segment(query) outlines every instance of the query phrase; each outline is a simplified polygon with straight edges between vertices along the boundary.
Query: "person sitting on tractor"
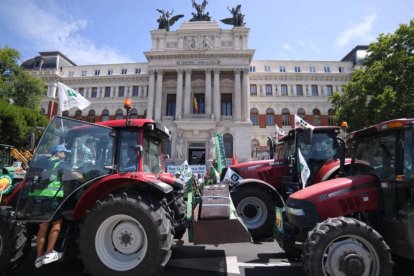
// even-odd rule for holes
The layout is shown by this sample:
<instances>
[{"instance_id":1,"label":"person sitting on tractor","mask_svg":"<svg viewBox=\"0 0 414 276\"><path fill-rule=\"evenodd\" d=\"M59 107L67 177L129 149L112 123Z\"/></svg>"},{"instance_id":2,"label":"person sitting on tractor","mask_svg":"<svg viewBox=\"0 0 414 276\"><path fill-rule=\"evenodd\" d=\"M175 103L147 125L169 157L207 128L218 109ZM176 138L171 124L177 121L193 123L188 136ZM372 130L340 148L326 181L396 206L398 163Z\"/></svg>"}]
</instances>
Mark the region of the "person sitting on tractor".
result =
<instances>
[{"instance_id":1,"label":"person sitting on tractor","mask_svg":"<svg viewBox=\"0 0 414 276\"><path fill-rule=\"evenodd\" d=\"M137 167L137 152L135 146L129 146L127 150L128 161L125 166L125 167L122 168L122 171L136 171Z\"/></svg>"},{"instance_id":2,"label":"person sitting on tractor","mask_svg":"<svg viewBox=\"0 0 414 276\"><path fill-rule=\"evenodd\" d=\"M66 154L71 152L62 144L57 144L51 151L52 156L50 158L50 176L49 183L45 188L41 189L36 188L31 193L30 191L29 196L40 198L43 198L44 202L51 205L44 207L47 208L56 208L60 203L64 197L63 180L64 174L70 172L70 178L83 182L83 176L76 172L71 172L71 168L65 160ZM55 214L51 221L44 222L39 225L39 229L37 235L37 257L35 261L35 267L38 268L44 264L48 264L58 260L62 257L62 254L54 250L54 248L60 232L62 223L62 211L60 208L58 211L54 210ZM46 252L44 252L44 248L46 239L50 224L51 228L49 232Z\"/></svg>"}]
</instances>

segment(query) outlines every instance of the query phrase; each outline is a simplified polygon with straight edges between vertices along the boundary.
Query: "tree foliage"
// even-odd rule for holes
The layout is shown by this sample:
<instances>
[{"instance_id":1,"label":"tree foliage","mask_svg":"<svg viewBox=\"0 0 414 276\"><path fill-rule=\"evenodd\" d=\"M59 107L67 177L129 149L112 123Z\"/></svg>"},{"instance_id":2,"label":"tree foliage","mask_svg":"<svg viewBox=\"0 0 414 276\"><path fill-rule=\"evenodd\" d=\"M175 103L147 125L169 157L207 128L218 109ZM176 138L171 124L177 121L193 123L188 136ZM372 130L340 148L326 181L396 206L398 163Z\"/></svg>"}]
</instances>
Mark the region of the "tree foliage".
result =
<instances>
[{"instance_id":1,"label":"tree foliage","mask_svg":"<svg viewBox=\"0 0 414 276\"><path fill-rule=\"evenodd\" d=\"M0 101L0 143L5 144L9 144L19 148L27 147L28 142L27 138L29 137L30 133L36 133L36 139L40 138L41 133L35 129L38 127L43 127L47 125L48 121L47 117L41 114L37 111L17 106L4 101Z\"/></svg>"},{"instance_id":2,"label":"tree foliage","mask_svg":"<svg viewBox=\"0 0 414 276\"><path fill-rule=\"evenodd\" d=\"M353 72L352 79L349 83L345 85L343 94L335 93L330 99L337 113L337 117L338 121L347 121L351 130L360 129L367 126L391 119L400 118L414 117L414 19L407 25L401 24L394 34L380 34L377 41L369 45L368 51L369 53L364 63L364 68Z\"/></svg>"},{"instance_id":3,"label":"tree foliage","mask_svg":"<svg viewBox=\"0 0 414 276\"><path fill-rule=\"evenodd\" d=\"M14 103L19 106L39 110L41 101L44 97L45 85L41 79L37 78L31 77L29 73L17 64L20 58L20 53L16 50L6 47L0 49L0 100L9 101L9 99L13 99Z\"/></svg>"}]
</instances>

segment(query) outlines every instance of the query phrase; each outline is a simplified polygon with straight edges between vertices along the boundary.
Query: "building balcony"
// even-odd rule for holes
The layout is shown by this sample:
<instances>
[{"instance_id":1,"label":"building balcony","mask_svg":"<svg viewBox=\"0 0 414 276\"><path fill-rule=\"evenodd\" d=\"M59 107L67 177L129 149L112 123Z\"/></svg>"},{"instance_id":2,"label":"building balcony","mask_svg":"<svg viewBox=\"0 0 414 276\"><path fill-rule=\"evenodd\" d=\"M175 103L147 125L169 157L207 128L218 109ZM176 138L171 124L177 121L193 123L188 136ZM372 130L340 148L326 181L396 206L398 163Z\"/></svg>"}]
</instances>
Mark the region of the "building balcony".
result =
<instances>
[{"instance_id":1,"label":"building balcony","mask_svg":"<svg viewBox=\"0 0 414 276\"><path fill-rule=\"evenodd\" d=\"M221 116L220 119L222 121L232 121L233 120L233 116Z\"/></svg>"},{"instance_id":2,"label":"building balcony","mask_svg":"<svg viewBox=\"0 0 414 276\"><path fill-rule=\"evenodd\" d=\"M162 121L174 121L175 120L175 116L162 116Z\"/></svg>"},{"instance_id":3,"label":"building balcony","mask_svg":"<svg viewBox=\"0 0 414 276\"><path fill-rule=\"evenodd\" d=\"M184 114L182 118L184 120L212 120L213 118L213 114Z\"/></svg>"}]
</instances>

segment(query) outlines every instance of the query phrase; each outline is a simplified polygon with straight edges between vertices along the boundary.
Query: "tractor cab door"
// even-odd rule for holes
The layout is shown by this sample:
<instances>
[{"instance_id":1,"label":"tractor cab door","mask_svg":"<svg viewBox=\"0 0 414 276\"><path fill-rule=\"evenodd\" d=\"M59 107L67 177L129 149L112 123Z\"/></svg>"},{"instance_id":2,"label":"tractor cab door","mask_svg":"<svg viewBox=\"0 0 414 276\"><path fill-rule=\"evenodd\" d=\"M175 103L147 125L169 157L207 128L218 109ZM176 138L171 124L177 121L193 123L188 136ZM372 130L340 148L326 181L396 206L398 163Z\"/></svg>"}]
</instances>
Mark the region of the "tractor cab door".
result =
<instances>
[{"instance_id":1,"label":"tractor cab door","mask_svg":"<svg viewBox=\"0 0 414 276\"><path fill-rule=\"evenodd\" d=\"M58 212L74 206L77 193L87 188L89 183L98 178L111 173L110 167L113 167L113 137L111 128L55 116L46 129L38 145L25 177L24 187L20 191L17 207L17 219L28 221L39 222L50 221Z\"/></svg>"}]
</instances>

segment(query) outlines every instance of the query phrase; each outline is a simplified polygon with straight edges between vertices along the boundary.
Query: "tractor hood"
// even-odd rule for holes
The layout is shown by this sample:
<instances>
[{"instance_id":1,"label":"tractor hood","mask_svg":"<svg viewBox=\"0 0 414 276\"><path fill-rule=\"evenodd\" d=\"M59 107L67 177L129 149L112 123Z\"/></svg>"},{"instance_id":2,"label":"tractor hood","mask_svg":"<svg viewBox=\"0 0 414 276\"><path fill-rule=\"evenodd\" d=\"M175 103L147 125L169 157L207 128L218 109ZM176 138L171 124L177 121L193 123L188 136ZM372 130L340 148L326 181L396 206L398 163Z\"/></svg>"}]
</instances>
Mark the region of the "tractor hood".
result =
<instances>
[{"instance_id":1,"label":"tractor hood","mask_svg":"<svg viewBox=\"0 0 414 276\"><path fill-rule=\"evenodd\" d=\"M321 221L329 217L335 217L356 212L376 210L379 205L379 181L377 177L373 175L360 175L356 176L333 179L315 184L305 189L303 189L291 195L286 204L287 208L300 209L301 202L306 202L311 204L316 207ZM306 210L303 210L304 215L306 215Z\"/></svg>"}]
</instances>

